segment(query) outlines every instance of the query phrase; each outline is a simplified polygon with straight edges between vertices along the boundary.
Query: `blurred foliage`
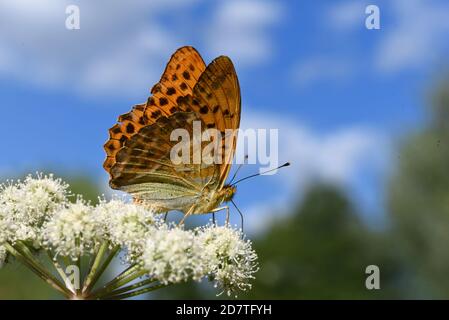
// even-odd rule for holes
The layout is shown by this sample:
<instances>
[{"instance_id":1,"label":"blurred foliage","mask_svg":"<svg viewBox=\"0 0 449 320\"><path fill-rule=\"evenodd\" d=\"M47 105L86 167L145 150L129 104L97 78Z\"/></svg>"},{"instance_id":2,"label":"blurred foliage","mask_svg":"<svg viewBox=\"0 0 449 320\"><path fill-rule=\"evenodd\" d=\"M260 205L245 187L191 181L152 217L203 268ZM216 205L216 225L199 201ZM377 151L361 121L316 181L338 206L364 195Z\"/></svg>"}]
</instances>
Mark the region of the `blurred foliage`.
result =
<instances>
[{"instance_id":1,"label":"blurred foliage","mask_svg":"<svg viewBox=\"0 0 449 320\"><path fill-rule=\"evenodd\" d=\"M83 199L90 201L94 205L98 203L99 197L101 194L99 186L93 181L89 178L84 176L66 177L62 176L63 181L66 181L70 186L70 191L75 195L82 195ZM74 196L71 200L74 201L76 200ZM56 176L60 177L59 175Z\"/></svg>"},{"instance_id":2,"label":"blurred foliage","mask_svg":"<svg viewBox=\"0 0 449 320\"><path fill-rule=\"evenodd\" d=\"M261 267L252 291L244 297L260 299L334 299L391 298L398 297L396 281L400 272L400 266L384 235L369 230L358 218L347 198L338 189L331 186L315 186L310 189L301 206L294 210L295 214L274 225L264 238L254 242L260 258ZM381 290L366 290L365 280L368 275L365 272L366 267L372 264L377 265L381 271Z\"/></svg>"},{"instance_id":3,"label":"blurred foliage","mask_svg":"<svg viewBox=\"0 0 449 320\"><path fill-rule=\"evenodd\" d=\"M26 267L20 263L12 259L10 263L6 264L0 271L0 299L59 299L62 297L57 293ZM72 178L64 175L55 174L56 177L60 177L71 186L70 191L74 194L78 194L82 195L84 199L89 200L93 203L98 202L98 196L100 193L100 189L90 178L81 175ZM71 200L75 200L74 196Z\"/></svg>"},{"instance_id":4,"label":"blurred foliage","mask_svg":"<svg viewBox=\"0 0 449 320\"><path fill-rule=\"evenodd\" d=\"M391 179L389 206L393 221L393 227L392 232L395 236L406 260L408 268L416 275L415 291L420 292L419 297L449 298L449 252L447 248L449 241L449 82L446 81L437 89L432 98L429 121L425 128L408 136L401 145L398 170Z\"/></svg>"},{"instance_id":5,"label":"blurred foliage","mask_svg":"<svg viewBox=\"0 0 449 320\"><path fill-rule=\"evenodd\" d=\"M62 297L57 293L26 267L17 261L13 261L0 269L0 300L9 299L57 299Z\"/></svg>"}]
</instances>

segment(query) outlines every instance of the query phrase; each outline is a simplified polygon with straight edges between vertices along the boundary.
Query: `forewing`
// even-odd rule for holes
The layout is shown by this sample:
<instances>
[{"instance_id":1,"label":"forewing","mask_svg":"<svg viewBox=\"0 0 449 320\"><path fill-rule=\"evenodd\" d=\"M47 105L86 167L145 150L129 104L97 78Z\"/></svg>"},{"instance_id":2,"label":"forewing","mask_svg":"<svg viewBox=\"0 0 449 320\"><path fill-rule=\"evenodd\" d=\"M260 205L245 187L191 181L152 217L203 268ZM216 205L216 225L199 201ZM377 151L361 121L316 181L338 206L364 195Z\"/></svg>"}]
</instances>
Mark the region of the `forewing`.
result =
<instances>
[{"instance_id":1,"label":"forewing","mask_svg":"<svg viewBox=\"0 0 449 320\"><path fill-rule=\"evenodd\" d=\"M182 108L184 107L177 102L184 97L191 94L196 83L206 67L200 55L193 47L186 46L179 49L172 55L160 80L151 90L152 96L148 98L146 103L136 105L130 112L119 116L118 123L109 130L110 137L104 146L107 156L103 166L109 173L116 161L115 157L118 151L124 146L125 142L138 132L142 127L150 125L154 123L161 117L166 117L178 111L191 111Z\"/></svg>"},{"instance_id":2,"label":"forewing","mask_svg":"<svg viewBox=\"0 0 449 320\"><path fill-rule=\"evenodd\" d=\"M188 161L175 165L171 158L171 151L180 141L171 141L171 133L177 129L184 129L189 137L193 137L193 122L202 120L193 112L177 112L168 117L161 117L153 124L142 128L125 143L116 156L116 162L112 167L110 184L112 188L128 192L137 199L152 200L160 200L160 193L145 189L150 184L165 184L177 190L186 190L187 195L192 196L198 195L210 179L218 180L212 176L218 173L214 171L214 165L207 166L201 163L195 163L193 158L194 154L190 140L184 142L190 150ZM179 197L179 194L173 194L168 197ZM201 148L207 143L204 142Z\"/></svg>"}]
</instances>

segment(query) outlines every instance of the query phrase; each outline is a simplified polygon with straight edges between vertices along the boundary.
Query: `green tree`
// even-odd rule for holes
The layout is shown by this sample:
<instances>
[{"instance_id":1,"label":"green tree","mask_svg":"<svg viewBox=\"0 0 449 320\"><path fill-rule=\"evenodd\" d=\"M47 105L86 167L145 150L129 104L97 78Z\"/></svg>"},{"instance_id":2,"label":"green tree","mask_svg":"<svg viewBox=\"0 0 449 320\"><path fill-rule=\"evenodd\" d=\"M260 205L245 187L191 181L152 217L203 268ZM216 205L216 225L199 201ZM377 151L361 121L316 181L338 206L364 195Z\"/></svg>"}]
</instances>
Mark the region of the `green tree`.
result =
<instances>
[{"instance_id":1,"label":"green tree","mask_svg":"<svg viewBox=\"0 0 449 320\"><path fill-rule=\"evenodd\" d=\"M446 247L449 242L449 82L445 81L435 92L429 110L429 117L426 126L418 131L409 135L402 143L399 149L399 157L397 169L391 180L390 188L389 207L392 215L393 225L392 231L403 251L403 255L407 258L409 272L416 274L415 281L409 285L420 293L417 297L449 298L449 252Z\"/></svg>"},{"instance_id":2,"label":"green tree","mask_svg":"<svg viewBox=\"0 0 449 320\"><path fill-rule=\"evenodd\" d=\"M368 229L360 220L344 194L335 187L322 185L311 188L306 195L302 204L287 218L277 223L263 238L253 241L260 258L261 267L253 288L245 297L261 299L332 299L391 298L399 296L399 287L396 280L400 270L399 263L395 258L383 233L378 234ZM365 286L366 275L365 270L367 265L377 265L381 271L381 290L367 290Z\"/></svg>"}]
</instances>

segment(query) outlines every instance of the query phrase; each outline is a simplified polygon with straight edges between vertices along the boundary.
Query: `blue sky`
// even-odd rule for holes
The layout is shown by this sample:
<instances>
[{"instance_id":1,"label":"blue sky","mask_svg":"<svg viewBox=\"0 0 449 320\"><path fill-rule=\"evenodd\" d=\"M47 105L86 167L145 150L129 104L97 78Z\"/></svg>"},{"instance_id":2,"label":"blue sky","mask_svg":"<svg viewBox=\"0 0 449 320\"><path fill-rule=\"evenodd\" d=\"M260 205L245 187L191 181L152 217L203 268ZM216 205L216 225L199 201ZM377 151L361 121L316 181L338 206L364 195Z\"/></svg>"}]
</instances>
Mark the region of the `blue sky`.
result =
<instances>
[{"instance_id":1,"label":"blue sky","mask_svg":"<svg viewBox=\"0 0 449 320\"><path fill-rule=\"evenodd\" d=\"M0 161L0 175L6 178L25 171L31 172L44 168L87 173L107 189L107 175L102 168L104 153L102 147L107 138L107 129L114 124L118 115L126 112L135 104L145 101L151 87L158 79L171 53L180 46L189 44L196 47L207 62L219 55L229 55L235 63L241 84L243 103L242 128L279 128L279 162L291 161L293 166L273 176L259 178L241 185L236 199L254 230L261 230L273 219L285 212L311 182L324 181L341 185L362 209L369 222L376 222L383 214L382 206L385 177L394 169L395 143L402 135L425 122L425 99L446 65L449 46L449 4L444 1L393 0L389 1L304 1L206 0L102 1L0 0L0 108L3 119L0 131L3 143ZM66 30L65 25L65 7L74 3L80 7L81 30ZM381 17L381 30L365 29L365 7L369 4L379 5ZM241 176L257 171L257 165L247 165Z\"/></svg>"}]
</instances>

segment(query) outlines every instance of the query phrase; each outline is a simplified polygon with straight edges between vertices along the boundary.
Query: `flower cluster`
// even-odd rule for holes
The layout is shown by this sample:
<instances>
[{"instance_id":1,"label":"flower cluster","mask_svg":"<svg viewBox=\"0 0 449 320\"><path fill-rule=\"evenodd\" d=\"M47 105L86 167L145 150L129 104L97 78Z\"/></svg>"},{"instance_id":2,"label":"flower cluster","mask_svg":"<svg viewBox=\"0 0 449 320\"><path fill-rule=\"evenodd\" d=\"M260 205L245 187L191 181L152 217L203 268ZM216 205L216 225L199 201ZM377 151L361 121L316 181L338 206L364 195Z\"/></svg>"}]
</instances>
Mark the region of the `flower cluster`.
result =
<instances>
[{"instance_id":1,"label":"flower cluster","mask_svg":"<svg viewBox=\"0 0 449 320\"><path fill-rule=\"evenodd\" d=\"M108 201L101 199L98 205L94 206L78 197L74 203L69 201L68 185L52 176L39 175L35 178L28 176L23 182L9 183L0 188L0 267L5 262L8 254L8 248L18 243L31 244L34 248L47 251L55 259L62 257L77 261L81 256L97 254L106 245L111 250L122 250L125 254L125 262L136 267L144 274L164 285L206 278L214 281L217 288L229 295L235 292L251 288L250 281L257 270L257 256L252 247L250 241L244 239L240 231L226 227L221 227L210 225L190 230L166 223L146 207L117 198Z\"/></svg>"},{"instance_id":2,"label":"flower cluster","mask_svg":"<svg viewBox=\"0 0 449 320\"><path fill-rule=\"evenodd\" d=\"M251 288L249 281L254 278L254 274L257 270L257 255L251 246L251 242L242 239L242 233L228 227L216 227L211 225L193 230L184 230L177 228L165 228L157 230L152 236L148 238L142 258L145 269L153 276L163 283L171 283L185 281L190 279L199 280L206 276L216 282L215 286L220 288L221 292L225 292L229 295L237 291L245 291Z\"/></svg>"},{"instance_id":3,"label":"flower cluster","mask_svg":"<svg viewBox=\"0 0 449 320\"><path fill-rule=\"evenodd\" d=\"M42 246L48 249L53 249L56 254L70 258L76 261L82 255L88 253L93 253L97 243L101 239L98 235L98 227L93 218L93 208L84 201L79 199L74 203L69 204L58 211L44 223L41 232Z\"/></svg>"},{"instance_id":4,"label":"flower cluster","mask_svg":"<svg viewBox=\"0 0 449 320\"><path fill-rule=\"evenodd\" d=\"M97 228L103 233L103 237L109 240L112 246L126 249L127 253L126 259L130 262L135 262L142 253L145 240L162 221L156 218L152 211L142 206L123 202L125 200L115 199L109 201L101 200L99 205L94 210L94 215L93 219L97 222Z\"/></svg>"},{"instance_id":5,"label":"flower cluster","mask_svg":"<svg viewBox=\"0 0 449 320\"><path fill-rule=\"evenodd\" d=\"M226 227L214 227L210 228L203 228L199 234L198 245L204 254L202 260L206 262L209 273L216 282L216 286L221 288L222 292L226 292L229 295L237 291L245 291L251 289L250 279L254 279L254 273L257 272L257 255L253 249L250 241L242 239L242 233L234 229Z\"/></svg>"},{"instance_id":6,"label":"flower cluster","mask_svg":"<svg viewBox=\"0 0 449 320\"><path fill-rule=\"evenodd\" d=\"M68 185L64 183L59 179L54 179L52 175L46 176L39 174L36 179L29 175L23 182L19 181L15 184L9 183L0 187L0 244L5 241L9 241L13 243L19 240L32 242L36 244L39 242L40 230L44 222L56 212L68 203Z\"/></svg>"},{"instance_id":7,"label":"flower cluster","mask_svg":"<svg viewBox=\"0 0 449 320\"><path fill-rule=\"evenodd\" d=\"M173 283L185 281L191 278L198 280L205 275L201 261L201 256L195 240L195 235L192 231L175 228L162 227L162 228L155 230L151 236L147 238L146 243L142 257L143 266L147 270L149 274L156 278L163 283Z\"/></svg>"}]
</instances>

